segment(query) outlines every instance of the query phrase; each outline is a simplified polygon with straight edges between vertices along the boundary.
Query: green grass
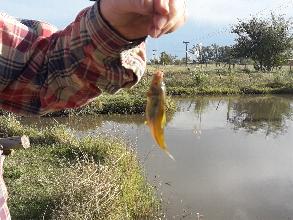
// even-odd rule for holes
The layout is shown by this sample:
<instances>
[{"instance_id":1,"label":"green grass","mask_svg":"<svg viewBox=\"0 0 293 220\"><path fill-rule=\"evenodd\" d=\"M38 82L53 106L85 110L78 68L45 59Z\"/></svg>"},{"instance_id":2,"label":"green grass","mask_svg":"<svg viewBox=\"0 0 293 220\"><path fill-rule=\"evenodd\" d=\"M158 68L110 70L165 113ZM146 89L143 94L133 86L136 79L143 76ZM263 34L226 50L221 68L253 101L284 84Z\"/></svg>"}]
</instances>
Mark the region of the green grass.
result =
<instances>
[{"instance_id":1,"label":"green grass","mask_svg":"<svg viewBox=\"0 0 293 220\"><path fill-rule=\"evenodd\" d=\"M142 114L145 112L146 102L146 96L144 92L138 91L136 94L132 91L126 91L113 95L104 94L98 97L96 100L85 106L77 109L72 109L51 113L46 116L55 116L76 115L83 115L106 114ZM167 97L167 112L171 113L175 112L176 108L176 102L169 97Z\"/></svg>"},{"instance_id":2,"label":"green grass","mask_svg":"<svg viewBox=\"0 0 293 220\"><path fill-rule=\"evenodd\" d=\"M203 95L219 95L242 94L289 94L293 93L293 73L289 71L289 67L282 67L284 68L265 73L254 71L251 66L243 67L245 66L236 66L230 69L222 64L220 67L213 64L206 65L189 65L188 67L182 66L149 66L148 72L154 72L157 68L165 72L165 79L168 95L184 96Z\"/></svg>"},{"instance_id":3,"label":"green grass","mask_svg":"<svg viewBox=\"0 0 293 220\"><path fill-rule=\"evenodd\" d=\"M147 183L134 152L119 138L107 137L87 137L79 140L73 135L73 131L69 130L64 126L57 126L40 130L22 126L13 116L0 116L0 132L2 136L29 135L31 142L31 148L17 152L5 160L4 176L9 192L9 206L13 219L120 219L157 219L160 215L160 203L156 197L154 189Z\"/></svg>"}]
</instances>

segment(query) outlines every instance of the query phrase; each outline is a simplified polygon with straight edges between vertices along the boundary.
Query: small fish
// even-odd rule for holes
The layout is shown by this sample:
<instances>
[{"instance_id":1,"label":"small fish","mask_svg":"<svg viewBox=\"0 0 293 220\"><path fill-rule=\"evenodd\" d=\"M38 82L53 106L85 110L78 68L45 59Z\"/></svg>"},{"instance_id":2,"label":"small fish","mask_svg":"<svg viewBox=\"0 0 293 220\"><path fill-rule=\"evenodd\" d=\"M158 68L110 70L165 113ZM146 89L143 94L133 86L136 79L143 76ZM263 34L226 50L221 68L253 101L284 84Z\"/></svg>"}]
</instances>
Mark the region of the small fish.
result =
<instances>
[{"instance_id":1,"label":"small fish","mask_svg":"<svg viewBox=\"0 0 293 220\"><path fill-rule=\"evenodd\" d=\"M165 141L164 134L164 128L166 124L166 90L165 85L163 81L164 73L160 71L157 71L153 76L152 82L150 87L147 93L146 118L146 122L150 129L153 137L161 149L165 151L170 158L174 160L174 158L169 152Z\"/></svg>"}]
</instances>

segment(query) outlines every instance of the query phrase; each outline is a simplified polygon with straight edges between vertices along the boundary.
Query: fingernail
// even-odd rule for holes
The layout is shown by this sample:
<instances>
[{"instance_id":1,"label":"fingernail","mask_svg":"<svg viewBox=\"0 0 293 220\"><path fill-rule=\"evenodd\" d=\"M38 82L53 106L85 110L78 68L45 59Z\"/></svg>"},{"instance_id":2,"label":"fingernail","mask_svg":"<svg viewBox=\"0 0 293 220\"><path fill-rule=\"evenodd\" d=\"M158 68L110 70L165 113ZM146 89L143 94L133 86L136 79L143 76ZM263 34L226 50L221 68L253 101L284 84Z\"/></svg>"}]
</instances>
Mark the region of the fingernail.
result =
<instances>
[{"instance_id":1,"label":"fingernail","mask_svg":"<svg viewBox=\"0 0 293 220\"><path fill-rule=\"evenodd\" d=\"M165 33L161 32L160 33L157 37L158 38L159 38Z\"/></svg>"},{"instance_id":2,"label":"fingernail","mask_svg":"<svg viewBox=\"0 0 293 220\"><path fill-rule=\"evenodd\" d=\"M157 22L157 27L158 29L162 29L166 24L168 20L167 17L163 16L160 16L156 19L158 19Z\"/></svg>"},{"instance_id":3,"label":"fingernail","mask_svg":"<svg viewBox=\"0 0 293 220\"><path fill-rule=\"evenodd\" d=\"M165 11L164 14L168 14L169 12L169 1L165 0L164 2L163 0L163 3L162 7Z\"/></svg>"},{"instance_id":4,"label":"fingernail","mask_svg":"<svg viewBox=\"0 0 293 220\"><path fill-rule=\"evenodd\" d=\"M159 34L160 35L161 32L162 31L154 27L152 27L149 31L149 35L153 38L158 38Z\"/></svg>"}]
</instances>

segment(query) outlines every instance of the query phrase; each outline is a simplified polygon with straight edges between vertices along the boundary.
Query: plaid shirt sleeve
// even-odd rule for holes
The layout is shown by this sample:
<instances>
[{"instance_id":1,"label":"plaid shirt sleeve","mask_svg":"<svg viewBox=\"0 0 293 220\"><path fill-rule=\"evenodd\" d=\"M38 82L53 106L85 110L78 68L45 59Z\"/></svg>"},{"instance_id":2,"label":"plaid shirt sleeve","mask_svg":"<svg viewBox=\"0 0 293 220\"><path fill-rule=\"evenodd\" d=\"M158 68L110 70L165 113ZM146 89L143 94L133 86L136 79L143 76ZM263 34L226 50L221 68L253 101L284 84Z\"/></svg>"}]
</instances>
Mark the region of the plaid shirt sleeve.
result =
<instances>
[{"instance_id":1,"label":"plaid shirt sleeve","mask_svg":"<svg viewBox=\"0 0 293 220\"><path fill-rule=\"evenodd\" d=\"M18 20L5 14L0 14L0 108L20 114L42 114L67 108L75 108L86 104L105 91L112 94L123 88L129 88L138 82L144 72L146 63L145 54L145 40L128 41L121 36L102 18L99 7L99 0L94 5L81 11L74 22L61 31L57 31L55 27L43 22L28 20Z\"/></svg>"},{"instance_id":2,"label":"plaid shirt sleeve","mask_svg":"<svg viewBox=\"0 0 293 220\"><path fill-rule=\"evenodd\" d=\"M2 155L2 151L0 151L0 187L0 220L10 220L11 218L7 203L8 198L8 194L7 190L3 177L3 165L5 157L5 156Z\"/></svg>"}]
</instances>

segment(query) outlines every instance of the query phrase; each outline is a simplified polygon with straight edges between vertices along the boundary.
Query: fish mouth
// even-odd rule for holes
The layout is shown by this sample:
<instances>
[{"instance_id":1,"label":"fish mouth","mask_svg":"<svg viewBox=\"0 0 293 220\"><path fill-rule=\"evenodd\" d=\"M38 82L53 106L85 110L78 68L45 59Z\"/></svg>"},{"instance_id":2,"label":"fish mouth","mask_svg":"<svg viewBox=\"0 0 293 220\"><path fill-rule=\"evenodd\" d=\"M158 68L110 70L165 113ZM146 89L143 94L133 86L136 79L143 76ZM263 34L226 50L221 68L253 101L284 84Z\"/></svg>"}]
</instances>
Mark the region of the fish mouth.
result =
<instances>
[{"instance_id":1,"label":"fish mouth","mask_svg":"<svg viewBox=\"0 0 293 220\"><path fill-rule=\"evenodd\" d=\"M161 82L163 80L164 74L162 71L156 71L153 76L153 82Z\"/></svg>"}]
</instances>

